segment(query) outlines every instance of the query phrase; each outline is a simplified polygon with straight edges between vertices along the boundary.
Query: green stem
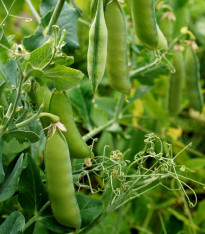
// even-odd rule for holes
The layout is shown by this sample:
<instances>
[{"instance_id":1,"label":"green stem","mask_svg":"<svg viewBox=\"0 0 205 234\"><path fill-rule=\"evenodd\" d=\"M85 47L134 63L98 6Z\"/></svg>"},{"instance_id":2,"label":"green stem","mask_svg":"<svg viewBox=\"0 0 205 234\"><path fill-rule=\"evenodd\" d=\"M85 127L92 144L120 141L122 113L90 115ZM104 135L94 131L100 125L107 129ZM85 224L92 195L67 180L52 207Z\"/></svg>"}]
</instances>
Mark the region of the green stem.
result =
<instances>
[{"instance_id":1,"label":"green stem","mask_svg":"<svg viewBox=\"0 0 205 234\"><path fill-rule=\"evenodd\" d=\"M181 34L173 40L168 49L168 52L170 52L173 48L176 43L185 35L183 34Z\"/></svg>"},{"instance_id":2,"label":"green stem","mask_svg":"<svg viewBox=\"0 0 205 234\"><path fill-rule=\"evenodd\" d=\"M48 35L50 35L52 31L52 26L57 23L58 19L64 4L65 0L58 0L57 4L51 17L46 33Z\"/></svg>"},{"instance_id":3,"label":"green stem","mask_svg":"<svg viewBox=\"0 0 205 234\"><path fill-rule=\"evenodd\" d=\"M121 94L118 102L116 108L115 113L114 120L117 124L119 117L122 107L125 97L125 94Z\"/></svg>"},{"instance_id":4,"label":"green stem","mask_svg":"<svg viewBox=\"0 0 205 234\"><path fill-rule=\"evenodd\" d=\"M120 233L120 228L123 217L124 210L124 206L120 207L120 208L118 212L116 221L115 226L115 232L116 234Z\"/></svg>"},{"instance_id":5,"label":"green stem","mask_svg":"<svg viewBox=\"0 0 205 234\"><path fill-rule=\"evenodd\" d=\"M151 209L148 213L143 223L142 228L146 230L148 226L148 224L149 224L153 214L153 210ZM143 234L143 232L139 232L139 234Z\"/></svg>"},{"instance_id":6,"label":"green stem","mask_svg":"<svg viewBox=\"0 0 205 234\"><path fill-rule=\"evenodd\" d=\"M52 122L55 122L53 123L60 121L60 118L56 115L46 112L41 112L43 113L40 113L39 117L47 117L51 118Z\"/></svg>"},{"instance_id":7,"label":"green stem","mask_svg":"<svg viewBox=\"0 0 205 234\"><path fill-rule=\"evenodd\" d=\"M191 228L190 233L196 234L195 224L194 223L189 207L185 198L185 196L183 192L182 191L181 189L180 191L181 197L183 201L184 205L184 211L187 216L188 216L190 223Z\"/></svg>"},{"instance_id":8,"label":"green stem","mask_svg":"<svg viewBox=\"0 0 205 234\"><path fill-rule=\"evenodd\" d=\"M83 24L88 26L89 27L91 23L81 18L78 18L78 21Z\"/></svg>"},{"instance_id":9,"label":"green stem","mask_svg":"<svg viewBox=\"0 0 205 234\"><path fill-rule=\"evenodd\" d=\"M35 222L37 221L43 211L50 205L50 201L49 201L46 203L45 204L40 210L37 214L36 214L29 220L28 221L25 225L23 229L23 232L25 232L25 230Z\"/></svg>"},{"instance_id":10,"label":"green stem","mask_svg":"<svg viewBox=\"0 0 205 234\"><path fill-rule=\"evenodd\" d=\"M17 0L13 0L13 1L9 9L10 10L7 10L6 14L7 12L7 14L3 20L0 25L1 28L2 26L10 14L12 8L16 1ZM3 1L2 2L3 4Z\"/></svg>"},{"instance_id":11,"label":"green stem","mask_svg":"<svg viewBox=\"0 0 205 234\"><path fill-rule=\"evenodd\" d=\"M38 23L42 22L41 21L41 19L38 13L34 7L31 1L32 0L25 0L33 14Z\"/></svg>"},{"instance_id":12,"label":"green stem","mask_svg":"<svg viewBox=\"0 0 205 234\"><path fill-rule=\"evenodd\" d=\"M38 217L34 216L29 220L28 221L25 225L22 232L24 233L26 229L30 226L35 222L36 222L37 218Z\"/></svg>"},{"instance_id":13,"label":"green stem","mask_svg":"<svg viewBox=\"0 0 205 234\"><path fill-rule=\"evenodd\" d=\"M3 135L6 131L8 127L13 119L16 112L16 111L18 104L19 99L21 94L21 90L24 79L24 77L22 73L20 80L17 92L17 94L13 108L10 116L9 117L9 118L3 127L0 133L0 137L4 136Z\"/></svg>"},{"instance_id":14,"label":"green stem","mask_svg":"<svg viewBox=\"0 0 205 234\"><path fill-rule=\"evenodd\" d=\"M132 71L132 73L131 71L129 75L131 79L132 78L134 77L139 73L146 70L151 67L158 63L158 62L162 60L158 58L154 61L154 62L148 65L137 69Z\"/></svg>"},{"instance_id":15,"label":"green stem","mask_svg":"<svg viewBox=\"0 0 205 234\"><path fill-rule=\"evenodd\" d=\"M109 121L105 124L97 128L92 130L87 134L83 136L84 141L88 141L90 139L94 136L101 132L102 131L110 126L115 122L113 118L112 120Z\"/></svg>"},{"instance_id":16,"label":"green stem","mask_svg":"<svg viewBox=\"0 0 205 234\"><path fill-rule=\"evenodd\" d=\"M87 141L91 138L99 133L113 124L113 123L118 122L119 118L119 117L123 103L125 96L126 95L122 94L121 95L119 99L118 103L116 107L115 115L113 119L109 121L105 124L97 128L92 130L87 134L83 136L83 138L86 142Z\"/></svg>"},{"instance_id":17,"label":"green stem","mask_svg":"<svg viewBox=\"0 0 205 234\"><path fill-rule=\"evenodd\" d=\"M138 115L128 114L129 115L124 115L120 117L119 116L119 120L127 119L132 118L147 119L155 119L155 118L147 116Z\"/></svg>"},{"instance_id":18,"label":"green stem","mask_svg":"<svg viewBox=\"0 0 205 234\"><path fill-rule=\"evenodd\" d=\"M160 213L159 211L158 214L162 228L164 234L167 234L166 227L164 223L164 221L161 214Z\"/></svg>"},{"instance_id":19,"label":"green stem","mask_svg":"<svg viewBox=\"0 0 205 234\"><path fill-rule=\"evenodd\" d=\"M36 120L39 116L42 110L42 108L41 106L36 114L35 114L31 117L21 122L16 124L16 127L19 128L27 125Z\"/></svg>"}]
</instances>

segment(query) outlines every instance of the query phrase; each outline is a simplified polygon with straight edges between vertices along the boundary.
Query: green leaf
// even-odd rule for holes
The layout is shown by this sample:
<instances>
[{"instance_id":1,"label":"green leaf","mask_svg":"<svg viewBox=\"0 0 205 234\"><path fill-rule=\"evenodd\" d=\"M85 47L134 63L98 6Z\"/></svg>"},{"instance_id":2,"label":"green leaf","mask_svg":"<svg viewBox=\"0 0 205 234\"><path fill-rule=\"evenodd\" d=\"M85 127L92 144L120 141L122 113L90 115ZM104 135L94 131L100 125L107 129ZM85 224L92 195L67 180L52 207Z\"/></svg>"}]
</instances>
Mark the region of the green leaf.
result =
<instances>
[{"instance_id":1,"label":"green leaf","mask_svg":"<svg viewBox=\"0 0 205 234\"><path fill-rule=\"evenodd\" d=\"M151 116L156 118L157 119L164 119L166 115L166 112L165 111L161 106L156 100L152 94L150 93L146 93L142 98L142 99L146 106Z\"/></svg>"},{"instance_id":2,"label":"green leaf","mask_svg":"<svg viewBox=\"0 0 205 234\"><path fill-rule=\"evenodd\" d=\"M23 228L25 224L25 219L23 215L21 213L17 212L12 212L5 221L1 224L0 229L0 233L5 234L15 234L22 233Z\"/></svg>"},{"instance_id":3,"label":"green leaf","mask_svg":"<svg viewBox=\"0 0 205 234\"><path fill-rule=\"evenodd\" d=\"M166 65L162 64L162 65L155 66L152 68L146 70L142 72L135 74L137 75L131 78L133 79L137 79L140 83L144 85L153 86L155 83L155 78L159 78L159 76L165 75L165 76L169 75L170 71L168 69Z\"/></svg>"},{"instance_id":4,"label":"green leaf","mask_svg":"<svg viewBox=\"0 0 205 234\"><path fill-rule=\"evenodd\" d=\"M102 213L103 209L103 205L101 201L97 199L81 194L76 194L77 199L80 210L81 215L82 219L82 223L81 228L82 228L86 226L92 222Z\"/></svg>"},{"instance_id":5,"label":"green leaf","mask_svg":"<svg viewBox=\"0 0 205 234\"><path fill-rule=\"evenodd\" d=\"M193 158L195 159L191 159L184 162L184 165L190 169L194 170L198 170L204 168L205 166L205 159L203 158Z\"/></svg>"},{"instance_id":6,"label":"green leaf","mask_svg":"<svg viewBox=\"0 0 205 234\"><path fill-rule=\"evenodd\" d=\"M27 75L29 77L31 76L36 77L43 76L44 74L43 70L42 70L38 68L33 67L31 63L29 62L28 62L24 65L26 66L24 70L24 71Z\"/></svg>"},{"instance_id":7,"label":"green leaf","mask_svg":"<svg viewBox=\"0 0 205 234\"><path fill-rule=\"evenodd\" d=\"M74 63L74 57L72 56L67 56L67 55L63 53L59 55L58 55L53 59L53 63L66 66L69 66Z\"/></svg>"},{"instance_id":8,"label":"green leaf","mask_svg":"<svg viewBox=\"0 0 205 234\"><path fill-rule=\"evenodd\" d=\"M0 192L1 190L0 197L0 202L4 201L11 197L13 195L17 188L19 176L20 176L23 166L23 154L21 154L21 155L17 161L15 166L13 170L10 175L7 175L5 180L4 181L0 186Z\"/></svg>"},{"instance_id":9,"label":"green leaf","mask_svg":"<svg viewBox=\"0 0 205 234\"><path fill-rule=\"evenodd\" d=\"M84 122L84 126L87 130L91 130L92 128L92 124L90 118L89 111L89 107L86 101L86 99L83 94L81 89L79 87L75 87L73 88L67 92L67 94L72 103L73 107L77 110L78 114L83 118Z\"/></svg>"},{"instance_id":10,"label":"green leaf","mask_svg":"<svg viewBox=\"0 0 205 234\"><path fill-rule=\"evenodd\" d=\"M6 36L5 35L3 28L3 27L4 26L0 27L0 43L5 46L5 47L10 48L10 45L8 41ZM1 46L0 47L0 53L4 52L6 49Z\"/></svg>"},{"instance_id":11,"label":"green leaf","mask_svg":"<svg viewBox=\"0 0 205 234\"><path fill-rule=\"evenodd\" d=\"M134 95L130 101L129 99L129 103L126 103L126 105L124 109L123 108L123 113L126 109L127 111L127 109L130 105L134 103L134 101L140 98L144 95L151 90L152 87L147 85L140 85L136 90Z\"/></svg>"},{"instance_id":12,"label":"green leaf","mask_svg":"<svg viewBox=\"0 0 205 234\"><path fill-rule=\"evenodd\" d=\"M96 149L97 153L97 155L103 155L104 152L106 157L107 156L112 152L110 151L113 151L115 149L114 144L113 138L111 133L107 132L108 131L103 131L97 143ZM104 148L106 147L104 146L110 146L108 147Z\"/></svg>"},{"instance_id":13,"label":"green leaf","mask_svg":"<svg viewBox=\"0 0 205 234\"><path fill-rule=\"evenodd\" d=\"M104 111L102 109L98 108L92 108L91 111L90 115L93 122L96 128L97 127L98 127L106 123L107 121L108 123L108 117Z\"/></svg>"},{"instance_id":14,"label":"green leaf","mask_svg":"<svg viewBox=\"0 0 205 234\"><path fill-rule=\"evenodd\" d=\"M99 108L103 110L107 115L110 118L114 117L116 105L116 102L114 98L108 97L96 97L94 104L95 109L96 108Z\"/></svg>"},{"instance_id":15,"label":"green leaf","mask_svg":"<svg viewBox=\"0 0 205 234\"><path fill-rule=\"evenodd\" d=\"M203 221L205 221L205 211L204 213L205 209L205 200L203 200L198 204L198 208L196 212L194 217L194 221L197 225L202 224Z\"/></svg>"},{"instance_id":16,"label":"green leaf","mask_svg":"<svg viewBox=\"0 0 205 234\"><path fill-rule=\"evenodd\" d=\"M50 61L52 57L53 51L52 52L53 44L49 42L47 43L44 44L44 45L37 49L31 52L29 59L26 61L29 62L33 65L31 66L42 69Z\"/></svg>"},{"instance_id":17,"label":"green leaf","mask_svg":"<svg viewBox=\"0 0 205 234\"><path fill-rule=\"evenodd\" d=\"M5 174L2 161L2 140L0 137L0 185L2 183L5 177Z\"/></svg>"},{"instance_id":18,"label":"green leaf","mask_svg":"<svg viewBox=\"0 0 205 234\"><path fill-rule=\"evenodd\" d=\"M9 83L16 88L17 86L17 69L16 60L12 59L11 59L7 60L7 62L5 68L6 77L7 77Z\"/></svg>"},{"instance_id":19,"label":"green leaf","mask_svg":"<svg viewBox=\"0 0 205 234\"><path fill-rule=\"evenodd\" d=\"M27 148L33 143L38 141L39 140L39 136L35 133L30 131L26 131L16 130L18 131L14 131L4 134L2 138L3 138L2 147L2 152L5 154L15 154L20 152Z\"/></svg>"},{"instance_id":20,"label":"green leaf","mask_svg":"<svg viewBox=\"0 0 205 234\"><path fill-rule=\"evenodd\" d=\"M41 83L48 84L53 83L57 90L59 90L63 91L71 88L78 85L83 77L83 74L78 70L73 69L62 65L54 65L47 67L44 71L44 75L41 77L39 77Z\"/></svg>"},{"instance_id":21,"label":"green leaf","mask_svg":"<svg viewBox=\"0 0 205 234\"><path fill-rule=\"evenodd\" d=\"M20 179L19 186L19 193L20 191L19 198L19 204L20 202L22 208L26 211L33 214L41 209L44 204L48 201L48 196L44 185L41 180L40 175L40 171L34 160L33 160L31 156L27 156L27 165L26 169L22 172Z\"/></svg>"},{"instance_id":22,"label":"green leaf","mask_svg":"<svg viewBox=\"0 0 205 234\"><path fill-rule=\"evenodd\" d=\"M192 228L194 227L197 231L199 228L197 225L190 223L189 219L179 212L178 211L171 208L167 208L167 211L173 215L179 220L181 221L188 226Z\"/></svg>"},{"instance_id":23,"label":"green leaf","mask_svg":"<svg viewBox=\"0 0 205 234\"><path fill-rule=\"evenodd\" d=\"M63 50L66 54L70 53L70 50L73 50L79 48L79 44L77 34L77 21L80 15L79 15L78 11L69 4L66 1L60 14L59 18L57 22L57 25L59 25L61 30L66 29L67 33L65 39L66 44L63 48ZM40 7L40 12L41 10L42 15L44 15L54 7L56 6L57 0L42 0Z\"/></svg>"},{"instance_id":24,"label":"green leaf","mask_svg":"<svg viewBox=\"0 0 205 234\"><path fill-rule=\"evenodd\" d=\"M48 40L49 36L47 34L46 37L43 33L43 29L40 25L35 32L35 33L26 37L24 37L23 44L26 50L31 51L32 51L38 48L44 44L42 43L44 43Z\"/></svg>"},{"instance_id":25,"label":"green leaf","mask_svg":"<svg viewBox=\"0 0 205 234\"><path fill-rule=\"evenodd\" d=\"M46 234L50 234L50 232L46 227L45 228L41 222L37 221L35 224L35 228L34 229L33 234L40 234L41 233Z\"/></svg>"}]
</instances>

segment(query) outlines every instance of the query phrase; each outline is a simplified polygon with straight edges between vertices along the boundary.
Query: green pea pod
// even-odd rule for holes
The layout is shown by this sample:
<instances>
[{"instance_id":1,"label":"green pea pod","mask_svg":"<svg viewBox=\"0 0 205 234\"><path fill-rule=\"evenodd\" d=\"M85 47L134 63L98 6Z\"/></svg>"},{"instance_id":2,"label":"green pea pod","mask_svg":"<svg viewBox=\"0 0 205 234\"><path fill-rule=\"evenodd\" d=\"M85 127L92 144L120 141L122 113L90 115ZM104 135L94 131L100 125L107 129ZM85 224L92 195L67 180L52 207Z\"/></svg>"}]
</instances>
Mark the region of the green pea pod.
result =
<instances>
[{"instance_id":1,"label":"green pea pod","mask_svg":"<svg viewBox=\"0 0 205 234\"><path fill-rule=\"evenodd\" d=\"M173 3L174 13L176 17L176 20L174 24L173 34L173 38L179 37L181 28L186 27L188 26L189 18L190 18L189 13L190 13L189 4L188 5L189 1L187 0L174 0Z\"/></svg>"},{"instance_id":2,"label":"green pea pod","mask_svg":"<svg viewBox=\"0 0 205 234\"><path fill-rule=\"evenodd\" d=\"M60 130L56 130L54 134L48 137L45 146L45 164L47 184L48 192L51 203L51 206L54 216L59 223L65 226L74 228L79 229L81 225L81 218L79 209L75 195L75 191L73 183L71 164L70 160L69 149L66 141L64 136Z\"/></svg>"},{"instance_id":3,"label":"green pea pod","mask_svg":"<svg viewBox=\"0 0 205 234\"><path fill-rule=\"evenodd\" d=\"M69 147L71 158L90 158L91 156L91 151L85 142L82 138L74 120L72 108L71 104L68 98L64 92L56 91L52 94L52 95L50 103L50 113L57 115L60 119L60 122L65 125L67 131L63 133L65 137Z\"/></svg>"},{"instance_id":4,"label":"green pea pod","mask_svg":"<svg viewBox=\"0 0 205 234\"><path fill-rule=\"evenodd\" d=\"M198 58L195 52L190 45L186 48L185 61L185 72L186 80L185 78L186 83L186 87L188 99L191 107L196 110L200 112L202 111L203 106L204 102L201 90L200 83L200 67Z\"/></svg>"},{"instance_id":5,"label":"green pea pod","mask_svg":"<svg viewBox=\"0 0 205 234\"><path fill-rule=\"evenodd\" d=\"M108 31L108 39L107 58L106 69L109 83L112 88L126 94L129 94L131 87L131 85L128 74L128 61L127 54L126 31L126 23L124 13L120 5L117 0L114 0L108 4L106 8L105 14L105 18Z\"/></svg>"},{"instance_id":6,"label":"green pea pod","mask_svg":"<svg viewBox=\"0 0 205 234\"><path fill-rule=\"evenodd\" d=\"M155 14L154 0L131 0L131 8L133 21L135 28L136 33L138 37L148 48L153 49L165 50L168 48L167 41L160 29L156 21Z\"/></svg>"},{"instance_id":7,"label":"green pea pod","mask_svg":"<svg viewBox=\"0 0 205 234\"><path fill-rule=\"evenodd\" d=\"M175 16L173 12L172 11L168 11L164 13L159 22L159 27L160 25L161 30L166 38L167 38L168 44L172 44L171 43L173 39L173 34L174 26Z\"/></svg>"},{"instance_id":8,"label":"green pea pod","mask_svg":"<svg viewBox=\"0 0 205 234\"><path fill-rule=\"evenodd\" d=\"M35 88L36 100L36 104L38 108L43 104L44 104L44 106L42 110L44 112L49 112L49 105L51 96L51 92L47 86L46 85L40 86L39 82L38 84L37 82ZM45 128L49 126L51 121L49 117L42 117L40 120L42 124L43 128Z\"/></svg>"},{"instance_id":9,"label":"green pea pod","mask_svg":"<svg viewBox=\"0 0 205 234\"><path fill-rule=\"evenodd\" d=\"M182 84L184 77L184 62L183 55L181 51L175 51L174 57L172 62L174 67L175 67L176 72L170 74L168 85L168 99L167 97L168 103L168 111L171 116L177 116L180 110L181 105L182 89Z\"/></svg>"},{"instance_id":10,"label":"green pea pod","mask_svg":"<svg viewBox=\"0 0 205 234\"><path fill-rule=\"evenodd\" d=\"M89 32L89 44L87 58L87 66L89 78L91 80L93 89L93 93L95 94L98 86L102 79L105 71L106 60L107 54L107 28L105 23L103 5L103 0L99 0L98 3L97 11Z\"/></svg>"}]
</instances>

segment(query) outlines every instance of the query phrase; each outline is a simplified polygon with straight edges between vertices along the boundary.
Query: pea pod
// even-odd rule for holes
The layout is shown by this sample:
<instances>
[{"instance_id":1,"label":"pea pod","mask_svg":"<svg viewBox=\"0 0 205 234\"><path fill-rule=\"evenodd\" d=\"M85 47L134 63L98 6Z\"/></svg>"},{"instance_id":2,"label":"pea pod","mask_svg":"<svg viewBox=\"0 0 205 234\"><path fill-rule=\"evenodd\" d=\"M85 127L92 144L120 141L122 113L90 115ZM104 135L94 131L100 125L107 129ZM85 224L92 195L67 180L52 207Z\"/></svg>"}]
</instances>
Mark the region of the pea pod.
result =
<instances>
[{"instance_id":1,"label":"pea pod","mask_svg":"<svg viewBox=\"0 0 205 234\"><path fill-rule=\"evenodd\" d=\"M51 96L51 92L47 86L46 85L40 86L40 84L36 82L35 89L36 104L38 108L44 103L43 112L49 112L49 105ZM42 124L43 128L45 128L49 126L50 122L50 118L48 117L42 117L40 120Z\"/></svg>"},{"instance_id":2,"label":"pea pod","mask_svg":"<svg viewBox=\"0 0 205 234\"><path fill-rule=\"evenodd\" d=\"M167 39L169 45L171 44L173 37L174 22L176 19L174 13L172 11L168 11L164 13L159 22L159 25L164 35Z\"/></svg>"},{"instance_id":3,"label":"pea pod","mask_svg":"<svg viewBox=\"0 0 205 234\"><path fill-rule=\"evenodd\" d=\"M155 14L154 0L131 0L131 8L133 21L135 28L136 33L138 37L148 48L152 49L165 50L168 48L167 41L160 29L156 21Z\"/></svg>"},{"instance_id":4,"label":"pea pod","mask_svg":"<svg viewBox=\"0 0 205 234\"><path fill-rule=\"evenodd\" d=\"M67 132L63 132L69 147L71 157L74 158L90 158L91 156L91 152L89 148L85 142L82 138L76 125L74 120L72 108L71 104L68 98L65 93L59 91L55 91L52 95L50 102L50 113L57 115L60 119L60 122L66 126Z\"/></svg>"},{"instance_id":5,"label":"pea pod","mask_svg":"<svg viewBox=\"0 0 205 234\"><path fill-rule=\"evenodd\" d=\"M108 3L105 13L105 18L108 31L108 39L107 58L106 69L109 83L112 88L126 94L129 94L131 87L131 85L128 74L128 63L127 54L126 31L126 23L124 14L122 9L120 5L117 0L113 0L112 2Z\"/></svg>"},{"instance_id":6,"label":"pea pod","mask_svg":"<svg viewBox=\"0 0 205 234\"><path fill-rule=\"evenodd\" d=\"M97 88L103 77L105 70L106 61L107 53L107 28L105 23L103 5L103 0L98 0L98 5L95 17L90 29L89 36L89 43L87 59L87 66L89 78L91 80L93 89L93 93L96 93Z\"/></svg>"},{"instance_id":7,"label":"pea pod","mask_svg":"<svg viewBox=\"0 0 205 234\"><path fill-rule=\"evenodd\" d=\"M65 226L74 228L79 229L81 225L81 218L79 209L75 195L75 191L73 183L71 164L70 160L69 149L66 140L64 136L60 130L56 130L54 134L48 137L45 146L45 163L47 184L48 192L51 203L51 206L54 216L59 223Z\"/></svg>"},{"instance_id":8,"label":"pea pod","mask_svg":"<svg viewBox=\"0 0 205 234\"><path fill-rule=\"evenodd\" d=\"M181 105L182 89L182 84L184 76L184 61L182 52L178 50L174 52L173 65L175 68L176 72L170 74L168 86L168 110L169 114L173 116L177 116L180 110Z\"/></svg>"},{"instance_id":9,"label":"pea pod","mask_svg":"<svg viewBox=\"0 0 205 234\"><path fill-rule=\"evenodd\" d=\"M186 83L186 87L188 99L191 107L196 110L200 112L202 111L203 106L204 102L201 90L200 83L200 67L198 58L195 52L190 45L186 48L185 61L185 74L186 80L185 78Z\"/></svg>"}]
</instances>

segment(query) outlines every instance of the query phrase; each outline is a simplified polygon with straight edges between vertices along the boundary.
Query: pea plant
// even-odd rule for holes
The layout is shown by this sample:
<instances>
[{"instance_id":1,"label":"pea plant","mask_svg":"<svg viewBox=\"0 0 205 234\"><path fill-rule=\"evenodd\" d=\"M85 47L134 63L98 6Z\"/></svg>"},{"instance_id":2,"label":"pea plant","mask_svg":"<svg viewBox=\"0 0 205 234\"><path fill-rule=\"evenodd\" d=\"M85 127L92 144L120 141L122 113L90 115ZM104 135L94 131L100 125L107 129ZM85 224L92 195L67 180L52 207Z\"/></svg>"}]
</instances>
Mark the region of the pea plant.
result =
<instances>
[{"instance_id":1,"label":"pea plant","mask_svg":"<svg viewBox=\"0 0 205 234\"><path fill-rule=\"evenodd\" d=\"M124 233L204 233L205 227L204 202L203 198L205 185L203 171L205 166L202 128L204 121L203 79L205 71L199 67L204 58L205 36L197 26L203 19L197 20L204 1L173 0L175 1L133 0L71 0L5 1L0 2L0 184L0 234L17 233Z\"/></svg>"}]
</instances>

